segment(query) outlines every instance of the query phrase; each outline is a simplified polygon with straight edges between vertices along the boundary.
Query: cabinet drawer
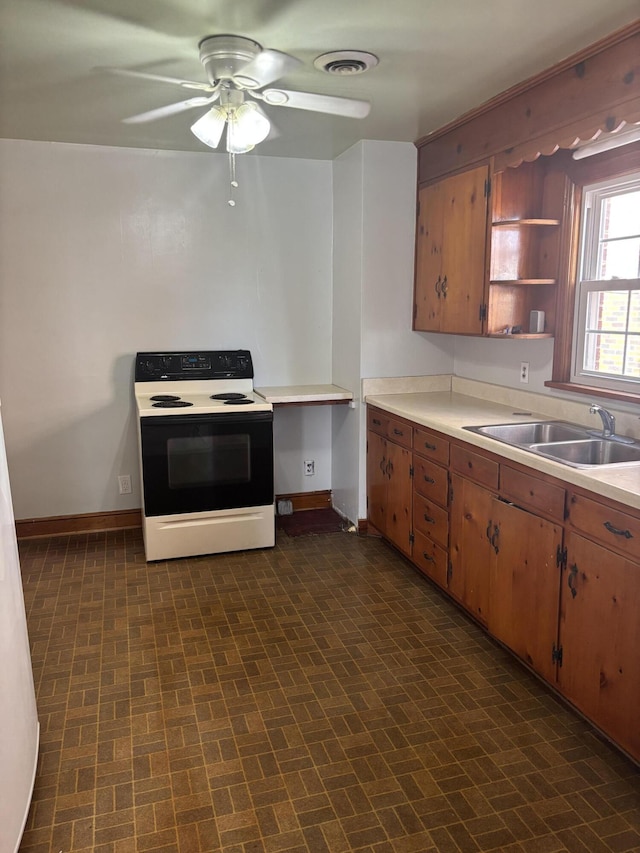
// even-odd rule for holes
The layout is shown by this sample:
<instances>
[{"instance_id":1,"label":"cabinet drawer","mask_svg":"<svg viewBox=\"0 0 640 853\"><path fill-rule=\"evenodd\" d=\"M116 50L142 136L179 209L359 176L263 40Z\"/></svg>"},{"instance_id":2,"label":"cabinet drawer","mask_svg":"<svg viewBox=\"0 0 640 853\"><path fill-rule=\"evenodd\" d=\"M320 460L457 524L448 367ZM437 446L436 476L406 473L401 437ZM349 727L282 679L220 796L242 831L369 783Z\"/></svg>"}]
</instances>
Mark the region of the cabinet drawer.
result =
<instances>
[{"instance_id":1,"label":"cabinet drawer","mask_svg":"<svg viewBox=\"0 0 640 853\"><path fill-rule=\"evenodd\" d=\"M640 519L621 511L617 510L575 493L570 493L568 503L568 515L570 524L576 529L584 533L588 538L602 543L606 546L636 560L640 560Z\"/></svg>"},{"instance_id":2,"label":"cabinet drawer","mask_svg":"<svg viewBox=\"0 0 640 853\"><path fill-rule=\"evenodd\" d=\"M414 456L414 491L445 508L448 503L448 475L446 469L427 460Z\"/></svg>"},{"instance_id":3,"label":"cabinet drawer","mask_svg":"<svg viewBox=\"0 0 640 853\"><path fill-rule=\"evenodd\" d=\"M502 496L522 507L532 510L561 521L564 519L565 490L561 487L541 480L524 472L519 471L502 464L500 468L500 492Z\"/></svg>"},{"instance_id":4,"label":"cabinet drawer","mask_svg":"<svg viewBox=\"0 0 640 853\"><path fill-rule=\"evenodd\" d=\"M389 417L387 428L387 436L391 441L407 448L412 448L412 427L405 423Z\"/></svg>"},{"instance_id":5,"label":"cabinet drawer","mask_svg":"<svg viewBox=\"0 0 640 853\"><path fill-rule=\"evenodd\" d=\"M413 524L414 532L420 532L444 547L448 548L448 529L449 523L448 512L445 510L416 493L414 494L413 511Z\"/></svg>"},{"instance_id":6,"label":"cabinet drawer","mask_svg":"<svg viewBox=\"0 0 640 853\"><path fill-rule=\"evenodd\" d=\"M449 463L449 441L429 431L418 428L414 428L414 451L443 465L447 466Z\"/></svg>"},{"instance_id":7,"label":"cabinet drawer","mask_svg":"<svg viewBox=\"0 0 640 853\"><path fill-rule=\"evenodd\" d=\"M413 562L420 571L444 588L447 588L447 552L441 547L419 532L415 532L414 536L413 551Z\"/></svg>"},{"instance_id":8,"label":"cabinet drawer","mask_svg":"<svg viewBox=\"0 0 640 853\"><path fill-rule=\"evenodd\" d=\"M378 410L368 409L367 418L367 428L370 430L386 437L387 433L387 429L389 421L389 417Z\"/></svg>"},{"instance_id":9,"label":"cabinet drawer","mask_svg":"<svg viewBox=\"0 0 640 853\"><path fill-rule=\"evenodd\" d=\"M491 489L498 489L499 467L497 462L461 446L454 445L451 449L451 464L454 471Z\"/></svg>"}]
</instances>

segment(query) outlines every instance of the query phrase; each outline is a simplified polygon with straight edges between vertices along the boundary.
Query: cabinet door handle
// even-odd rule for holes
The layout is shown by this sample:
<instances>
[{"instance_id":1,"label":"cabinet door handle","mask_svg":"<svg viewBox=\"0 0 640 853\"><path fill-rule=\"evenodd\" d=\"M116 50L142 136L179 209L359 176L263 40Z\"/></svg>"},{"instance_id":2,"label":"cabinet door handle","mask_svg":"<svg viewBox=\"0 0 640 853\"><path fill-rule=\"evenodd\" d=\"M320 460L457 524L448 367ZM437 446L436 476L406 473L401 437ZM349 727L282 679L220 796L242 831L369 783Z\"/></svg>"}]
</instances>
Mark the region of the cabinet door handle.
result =
<instances>
[{"instance_id":1,"label":"cabinet door handle","mask_svg":"<svg viewBox=\"0 0 640 853\"><path fill-rule=\"evenodd\" d=\"M444 298L446 299L447 293L448 284L447 283L447 276L445 275L442 281L441 287L441 291Z\"/></svg>"},{"instance_id":2,"label":"cabinet door handle","mask_svg":"<svg viewBox=\"0 0 640 853\"><path fill-rule=\"evenodd\" d=\"M607 521L608 522L604 522L604 527L612 534L625 537L627 539L633 538L633 534L627 529L624 530L617 528Z\"/></svg>"},{"instance_id":3,"label":"cabinet door handle","mask_svg":"<svg viewBox=\"0 0 640 853\"><path fill-rule=\"evenodd\" d=\"M568 576L567 581L568 586L571 592L572 598L575 598L577 594L577 591L574 585L576 577L578 572L578 568L576 564L574 564L570 567Z\"/></svg>"},{"instance_id":4,"label":"cabinet door handle","mask_svg":"<svg viewBox=\"0 0 640 853\"><path fill-rule=\"evenodd\" d=\"M441 278L439 274L437 281L435 283L435 291L438 297L439 299L441 295Z\"/></svg>"},{"instance_id":5,"label":"cabinet door handle","mask_svg":"<svg viewBox=\"0 0 640 853\"><path fill-rule=\"evenodd\" d=\"M423 558L427 561L432 562L430 563L435 563L435 559L430 555L426 552L423 552Z\"/></svg>"},{"instance_id":6,"label":"cabinet door handle","mask_svg":"<svg viewBox=\"0 0 640 853\"><path fill-rule=\"evenodd\" d=\"M489 542L491 542L491 532L492 522L490 519L486 530L486 537Z\"/></svg>"},{"instance_id":7,"label":"cabinet door handle","mask_svg":"<svg viewBox=\"0 0 640 853\"><path fill-rule=\"evenodd\" d=\"M386 473L385 467L386 457L382 457L381 461L379 466L381 471L383 474Z\"/></svg>"},{"instance_id":8,"label":"cabinet door handle","mask_svg":"<svg viewBox=\"0 0 640 853\"><path fill-rule=\"evenodd\" d=\"M423 478L426 483L431 484L435 484L435 480L432 478L426 475L424 475Z\"/></svg>"},{"instance_id":9,"label":"cabinet door handle","mask_svg":"<svg viewBox=\"0 0 640 853\"><path fill-rule=\"evenodd\" d=\"M424 444L425 449L432 451L434 451L436 450L436 446L425 441Z\"/></svg>"},{"instance_id":10,"label":"cabinet door handle","mask_svg":"<svg viewBox=\"0 0 640 853\"><path fill-rule=\"evenodd\" d=\"M404 432L403 431L396 428L395 429L394 427L393 434L399 436L403 436L404 434Z\"/></svg>"},{"instance_id":11,"label":"cabinet door handle","mask_svg":"<svg viewBox=\"0 0 640 853\"><path fill-rule=\"evenodd\" d=\"M424 521L430 524L436 524L435 519L429 516L425 513L423 517L424 517Z\"/></svg>"},{"instance_id":12,"label":"cabinet door handle","mask_svg":"<svg viewBox=\"0 0 640 853\"><path fill-rule=\"evenodd\" d=\"M393 473L394 468L393 464L391 460L390 459L387 465L386 472L390 478L392 473Z\"/></svg>"}]
</instances>

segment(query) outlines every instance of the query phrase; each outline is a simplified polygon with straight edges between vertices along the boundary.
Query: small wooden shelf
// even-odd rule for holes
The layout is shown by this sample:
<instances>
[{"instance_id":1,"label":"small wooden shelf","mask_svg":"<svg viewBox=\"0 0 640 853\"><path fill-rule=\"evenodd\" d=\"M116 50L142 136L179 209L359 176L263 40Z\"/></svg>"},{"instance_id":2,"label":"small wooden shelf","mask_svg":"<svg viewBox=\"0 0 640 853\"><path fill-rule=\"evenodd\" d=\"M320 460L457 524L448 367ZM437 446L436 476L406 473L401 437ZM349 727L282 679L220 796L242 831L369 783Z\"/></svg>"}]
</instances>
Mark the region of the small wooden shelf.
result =
<instances>
[{"instance_id":1,"label":"small wooden shelf","mask_svg":"<svg viewBox=\"0 0 640 853\"><path fill-rule=\"evenodd\" d=\"M551 333L527 333L507 334L495 332L496 333L489 333L486 337L500 339L546 339L554 337Z\"/></svg>"},{"instance_id":2,"label":"small wooden shelf","mask_svg":"<svg viewBox=\"0 0 640 853\"><path fill-rule=\"evenodd\" d=\"M529 218L525 219L517 219L493 221L491 226L495 228L506 227L533 226L556 226L560 224L560 220L554 219Z\"/></svg>"},{"instance_id":3,"label":"small wooden shelf","mask_svg":"<svg viewBox=\"0 0 640 853\"><path fill-rule=\"evenodd\" d=\"M513 279L509 280L497 279L490 280L491 285L552 285L556 285L556 279L523 278L521 279Z\"/></svg>"}]
</instances>

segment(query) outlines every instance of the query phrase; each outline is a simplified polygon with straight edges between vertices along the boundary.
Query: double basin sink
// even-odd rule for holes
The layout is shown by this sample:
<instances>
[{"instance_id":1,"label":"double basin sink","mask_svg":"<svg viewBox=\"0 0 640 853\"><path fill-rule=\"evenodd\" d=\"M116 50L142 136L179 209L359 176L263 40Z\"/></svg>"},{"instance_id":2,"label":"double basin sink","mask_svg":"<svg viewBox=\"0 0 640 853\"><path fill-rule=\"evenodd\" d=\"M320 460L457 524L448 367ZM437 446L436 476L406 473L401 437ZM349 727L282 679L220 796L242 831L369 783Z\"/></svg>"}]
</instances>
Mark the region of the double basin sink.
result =
<instances>
[{"instance_id":1,"label":"double basin sink","mask_svg":"<svg viewBox=\"0 0 640 853\"><path fill-rule=\"evenodd\" d=\"M576 468L588 468L610 465L640 463L640 443L625 437L598 437L593 431L579 425L560 421L541 421L524 423L511 423L463 427L467 430L502 442Z\"/></svg>"}]
</instances>

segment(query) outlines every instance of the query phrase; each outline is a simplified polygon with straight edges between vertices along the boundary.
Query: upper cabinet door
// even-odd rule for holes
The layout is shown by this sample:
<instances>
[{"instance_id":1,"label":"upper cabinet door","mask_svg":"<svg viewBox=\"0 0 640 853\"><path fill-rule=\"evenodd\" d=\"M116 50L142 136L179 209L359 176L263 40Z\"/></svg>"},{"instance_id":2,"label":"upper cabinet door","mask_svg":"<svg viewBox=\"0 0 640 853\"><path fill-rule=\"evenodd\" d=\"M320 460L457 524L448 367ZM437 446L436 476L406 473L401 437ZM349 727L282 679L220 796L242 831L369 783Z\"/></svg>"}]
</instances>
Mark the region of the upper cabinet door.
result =
<instances>
[{"instance_id":1,"label":"upper cabinet door","mask_svg":"<svg viewBox=\"0 0 640 853\"><path fill-rule=\"evenodd\" d=\"M413 329L421 331L434 331L463 334L482 334L484 296L488 201L487 194L489 170L487 165L448 178L420 190L417 226Z\"/></svg>"}]
</instances>

